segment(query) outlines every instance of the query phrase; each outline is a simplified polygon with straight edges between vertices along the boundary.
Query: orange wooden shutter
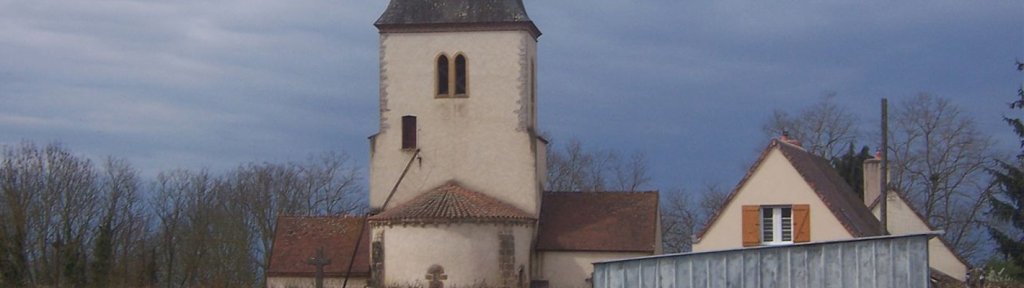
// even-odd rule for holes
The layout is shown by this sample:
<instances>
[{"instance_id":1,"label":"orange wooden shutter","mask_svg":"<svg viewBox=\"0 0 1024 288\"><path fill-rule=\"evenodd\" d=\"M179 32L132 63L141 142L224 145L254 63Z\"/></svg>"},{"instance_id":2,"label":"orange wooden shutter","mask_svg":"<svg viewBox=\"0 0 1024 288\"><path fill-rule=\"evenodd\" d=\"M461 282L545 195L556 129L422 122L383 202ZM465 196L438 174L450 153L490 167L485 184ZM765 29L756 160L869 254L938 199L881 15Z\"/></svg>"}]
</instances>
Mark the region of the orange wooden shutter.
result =
<instances>
[{"instance_id":1,"label":"orange wooden shutter","mask_svg":"<svg viewBox=\"0 0 1024 288\"><path fill-rule=\"evenodd\" d=\"M757 246L760 244L760 207L756 205L744 205L742 208L742 242L744 247Z\"/></svg>"},{"instance_id":2,"label":"orange wooden shutter","mask_svg":"<svg viewBox=\"0 0 1024 288\"><path fill-rule=\"evenodd\" d=\"M804 204L800 205L792 205L793 219L793 230L795 234L793 238L795 243L808 242L811 240L810 227L810 220L809 205Z\"/></svg>"}]
</instances>

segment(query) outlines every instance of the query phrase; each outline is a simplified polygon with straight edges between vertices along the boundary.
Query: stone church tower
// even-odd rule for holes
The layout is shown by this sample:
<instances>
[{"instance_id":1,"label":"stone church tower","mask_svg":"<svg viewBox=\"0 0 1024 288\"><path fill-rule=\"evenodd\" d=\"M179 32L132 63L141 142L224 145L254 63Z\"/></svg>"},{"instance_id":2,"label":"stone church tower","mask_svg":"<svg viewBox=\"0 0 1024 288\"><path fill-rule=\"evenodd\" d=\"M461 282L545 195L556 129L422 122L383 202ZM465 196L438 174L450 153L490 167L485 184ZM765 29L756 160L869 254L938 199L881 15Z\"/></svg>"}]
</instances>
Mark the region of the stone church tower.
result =
<instances>
[{"instance_id":1,"label":"stone church tower","mask_svg":"<svg viewBox=\"0 0 1024 288\"><path fill-rule=\"evenodd\" d=\"M657 192L620 193L587 191L544 192L547 141L537 136L536 71L537 39L541 34L526 13L522 0L392 0L375 24L380 34L380 131L371 137L369 216L279 217L267 272L267 288L313 287L318 274L331 287L437 287L589 287L593 262L655 254L661 251ZM334 265L311 267L309 256L322 254Z\"/></svg>"},{"instance_id":2,"label":"stone church tower","mask_svg":"<svg viewBox=\"0 0 1024 288\"><path fill-rule=\"evenodd\" d=\"M375 214L368 219L371 225L371 284L384 285L424 284L428 287L485 285L489 287L525 287L529 284L532 250L536 236L542 196L546 142L536 135L536 45L540 32L527 15L521 0L392 0L375 25L380 33L380 131L371 138L370 205Z\"/></svg>"}]
</instances>

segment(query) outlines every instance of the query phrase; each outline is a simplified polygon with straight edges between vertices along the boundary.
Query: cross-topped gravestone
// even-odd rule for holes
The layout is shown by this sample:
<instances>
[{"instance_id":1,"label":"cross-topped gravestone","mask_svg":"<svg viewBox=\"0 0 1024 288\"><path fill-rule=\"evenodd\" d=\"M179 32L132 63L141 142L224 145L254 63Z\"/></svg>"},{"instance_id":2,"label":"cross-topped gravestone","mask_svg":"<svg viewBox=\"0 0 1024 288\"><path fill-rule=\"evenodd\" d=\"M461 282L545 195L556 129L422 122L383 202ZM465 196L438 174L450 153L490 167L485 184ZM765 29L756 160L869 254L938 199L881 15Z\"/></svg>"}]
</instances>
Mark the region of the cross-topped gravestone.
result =
<instances>
[{"instance_id":1,"label":"cross-topped gravestone","mask_svg":"<svg viewBox=\"0 0 1024 288\"><path fill-rule=\"evenodd\" d=\"M444 284L442 281L447 279L447 275L446 275L442 266L435 264L428 268L427 274L425 279L429 281L429 288L443 288Z\"/></svg>"},{"instance_id":2,"label":"cross-topped gravestone","mask_svg":"<svg viewBox=\"0 0 1024 288\"><path fill-rule=\"evenodd\" d=\"M324 255L323 248L322 246L317 249L316 256L312 257L306 261L307 264L316 266L315 282L316 288L323 288L323 277L324 279L323 267L331 264L331 259L327 259Z\"/></svg>"}]
</instances>

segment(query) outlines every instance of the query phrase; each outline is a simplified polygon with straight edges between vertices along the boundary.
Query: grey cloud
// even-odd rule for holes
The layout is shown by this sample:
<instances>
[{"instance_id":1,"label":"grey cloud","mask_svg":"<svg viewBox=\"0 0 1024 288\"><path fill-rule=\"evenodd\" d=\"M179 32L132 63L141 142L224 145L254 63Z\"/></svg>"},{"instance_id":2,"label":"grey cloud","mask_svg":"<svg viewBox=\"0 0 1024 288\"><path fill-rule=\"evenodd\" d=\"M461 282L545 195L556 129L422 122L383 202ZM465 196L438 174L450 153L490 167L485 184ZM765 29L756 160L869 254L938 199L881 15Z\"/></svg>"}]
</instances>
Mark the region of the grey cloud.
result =
<instances>
[{"instance_id":1,"label":"grey cloud","mask_svg":"<svg viewBox=\"0 0 1024 288\"><path fill-rule=\"evenodd\" d=\"M774 108L798 107L828 91L838 92L840 103L852 107L870 126L880 97L896 98L927 90L952 99L979 118L996 118L1020 81L1009 65L1020 54L1019 3L1004 1L980 5L960 1L862 2L646 1L526 1L529 14L544 33L539 42L540 126L556 140L575 138L599 148L645 152L652 160L656 188L696 187L708 179L732 185L766 141L758 127ZM368 151L365 137L377 130L378 33L372 24L388 1L373 1L43 1L0 1L0 144L27 139L44 142L59 139L81 154L124 156L150 173L174 167L224 169L245 161L294 160L319 151L344 150L365 165ZM993 134L1008 132L996 120L988 122Z\"/></svg>"}]
</instances>

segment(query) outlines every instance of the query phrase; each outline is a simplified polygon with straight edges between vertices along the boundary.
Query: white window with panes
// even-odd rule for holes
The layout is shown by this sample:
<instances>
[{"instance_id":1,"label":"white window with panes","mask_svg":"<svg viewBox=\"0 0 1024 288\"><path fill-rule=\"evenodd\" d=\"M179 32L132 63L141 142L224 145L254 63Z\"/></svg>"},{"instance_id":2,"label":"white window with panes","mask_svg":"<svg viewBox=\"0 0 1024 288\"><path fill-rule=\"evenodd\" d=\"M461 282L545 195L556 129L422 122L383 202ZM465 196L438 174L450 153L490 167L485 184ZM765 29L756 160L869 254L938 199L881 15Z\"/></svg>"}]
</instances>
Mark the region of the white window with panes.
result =
<instances>
[{"instance_id":1,"label":"white window with panes","mask_svg":"<svg viewBox=\"0 0 1024 288\"><path fill-rule=\"evenodd\" d=\"M766 245L789 244L793 243L793 215L791 206L761 206L761 240L762 244Z\"/></svg>"}]
</instances>

